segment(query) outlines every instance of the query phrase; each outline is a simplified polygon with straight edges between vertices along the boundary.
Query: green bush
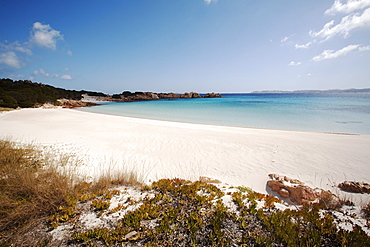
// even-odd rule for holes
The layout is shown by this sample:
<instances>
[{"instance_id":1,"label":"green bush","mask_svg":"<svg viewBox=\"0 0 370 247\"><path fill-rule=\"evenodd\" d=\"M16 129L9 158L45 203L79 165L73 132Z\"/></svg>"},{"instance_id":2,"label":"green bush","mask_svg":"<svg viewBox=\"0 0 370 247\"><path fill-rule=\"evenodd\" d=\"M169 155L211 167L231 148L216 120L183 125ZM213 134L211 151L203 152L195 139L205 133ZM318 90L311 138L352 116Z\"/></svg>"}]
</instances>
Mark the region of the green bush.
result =
<instances>
[{"instance_id":1,"label":"green bush","mask_svg":"<svg viewBox=\"0 0 370 247\"><path fill-rule=\"evenodd\" d=\"M7 95L0 95L0 107L16 108L18 107L18 103L17 100L12 97L13 96Z\"/></svg>"},{"instance_id":2,"label":"green bush","mask_svg":"<svg viewBox=\"0 0 370 247\"><path fill-rule=\"evenodd\" d=\"M32 107L38 104L50 103L55 104L57 100L63 98L75 100L80 100L81 98L82 92L57 88L39 83L34 83L30 81L15 81L8 79L0 79L0 107L4 107L15 108L19 106L23 108ZM94 94L93 92L90 93Z\"/></svg>"}]
</instances>

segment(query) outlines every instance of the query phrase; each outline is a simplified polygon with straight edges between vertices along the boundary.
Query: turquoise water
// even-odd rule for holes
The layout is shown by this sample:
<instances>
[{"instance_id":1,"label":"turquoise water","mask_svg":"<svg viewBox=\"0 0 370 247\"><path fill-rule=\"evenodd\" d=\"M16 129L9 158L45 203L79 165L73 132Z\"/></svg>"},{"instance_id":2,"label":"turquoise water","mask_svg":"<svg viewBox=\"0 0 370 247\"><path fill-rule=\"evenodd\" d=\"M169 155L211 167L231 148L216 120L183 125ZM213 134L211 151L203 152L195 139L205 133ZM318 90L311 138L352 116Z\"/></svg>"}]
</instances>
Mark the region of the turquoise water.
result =
<instances>
[{"instance_id":1,"label":"turquoise water","mask_svg":"<svg viewBox=\"0 0 370 247\"><path fill-rule=\"evenodd\" d=\"M321 132L370 134L370 95L362 94L223 94L223 98L203 99L182 99L168 100L146 101L125 103L119 102L112 102L89 108L82 108L79 110L90 112L124 116L195 123L244 127Z\"/></svg>"}]
</instances>

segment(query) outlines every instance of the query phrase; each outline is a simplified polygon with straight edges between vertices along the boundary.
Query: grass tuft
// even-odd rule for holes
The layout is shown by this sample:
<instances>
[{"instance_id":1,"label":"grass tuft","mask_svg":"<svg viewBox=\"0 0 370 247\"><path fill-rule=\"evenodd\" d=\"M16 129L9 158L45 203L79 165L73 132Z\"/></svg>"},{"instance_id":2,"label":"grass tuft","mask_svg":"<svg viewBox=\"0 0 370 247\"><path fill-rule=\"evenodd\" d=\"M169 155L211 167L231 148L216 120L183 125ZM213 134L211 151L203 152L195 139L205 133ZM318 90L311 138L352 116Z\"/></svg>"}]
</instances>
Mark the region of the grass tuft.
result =
<instances>
[{"instance_id":1,"label":"grass tuft","mask_svg":"<svg viewBox=\"0 0 370 247\"><path fill-rule=\"evenodd\" d=\"M77 162L72 156L64 155L57 155L52 159L50 158L51 154L47 154L37 151L37 147L30 145L20 145L7 140L0 140L0 245L8 245L7 243L19 245L19 239L22 239L22 234L25 234L37 225L38 228L41 223L50 222L50 227L55 228L61 223L65 222L79 214L76 205L78 201L85 201L92 200L99 196L103 196L106 199L110 199L112 196L108 189L120 184L139 184L134 173L117 173L113 176L105 176L97 179L96 183L88 183L79 180L77 174L72 173L76 171L60 168L78 166L72 162ZM96 200L93 204L97 210L102 210L107 208L107 203L103 200ZM23 240L22 245L36 245L41 244L34 239Z\"/></svg>"},{"instance_id":2,"label":"grass tuft","mask_svg":"<svg viewBox=\"0 0 370 247\"><path fill-rule=\"evenodd\" d=\"M72 192L70 179L60 174L52 167L44 168L44 164L40 158L38 152L33 149L28 147L18 148L14 142L0 140L0 231L1 235L10 237L15 234L23 228L32 225L36 221L47 218L54 213L62 206L67 206L68 197Z\"/></svg>"}]
</instances>

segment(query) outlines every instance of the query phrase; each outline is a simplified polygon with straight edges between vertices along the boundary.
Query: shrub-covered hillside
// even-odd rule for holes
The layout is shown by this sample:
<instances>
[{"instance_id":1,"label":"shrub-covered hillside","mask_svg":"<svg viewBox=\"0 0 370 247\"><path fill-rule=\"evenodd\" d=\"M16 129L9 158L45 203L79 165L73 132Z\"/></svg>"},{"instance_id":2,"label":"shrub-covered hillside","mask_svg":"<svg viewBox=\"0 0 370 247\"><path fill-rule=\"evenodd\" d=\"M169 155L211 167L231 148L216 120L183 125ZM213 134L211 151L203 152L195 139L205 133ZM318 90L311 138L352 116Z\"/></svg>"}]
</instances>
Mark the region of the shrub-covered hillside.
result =
<instances>
[{"instance_id":1,"label":"shrub-covered hillside","mask_svg":"<svg viewBox=\"0 0 370 247\"><path fill-rule=\"evenodd\" d=\"M16 108L19 107L25 108L30 107L34 107L35 105L47 103L56 104L58 99L64 98L74 100L80 100L82 94L86 93L91 94L103 94L101 93L97 93L82 91L69 90L58 88L40 83L35 83L31 81L25 80L14 81L10 79L0 79L0 107Z\"/></svg>"}]
</instances>

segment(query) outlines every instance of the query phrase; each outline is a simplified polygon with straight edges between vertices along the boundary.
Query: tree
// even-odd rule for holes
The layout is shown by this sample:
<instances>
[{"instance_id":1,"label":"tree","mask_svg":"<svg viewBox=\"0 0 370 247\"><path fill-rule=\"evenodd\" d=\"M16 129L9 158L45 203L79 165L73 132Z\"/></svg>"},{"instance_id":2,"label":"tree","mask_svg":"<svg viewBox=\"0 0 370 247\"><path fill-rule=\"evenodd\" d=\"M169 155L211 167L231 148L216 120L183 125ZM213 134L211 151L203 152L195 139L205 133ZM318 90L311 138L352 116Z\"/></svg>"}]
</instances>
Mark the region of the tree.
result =
<instances>
[{"instance_id":1,"label":"tree","mask_svg":"<svg viewBox=\"0 0 370 247\"><path fill-rule=\"evenodd\" d=\"M0 95L0 105L1 107L16 108L18 107L18 103L17 100L12 97L13 96L7 95Z\"/></svg>"}]
</instances>

